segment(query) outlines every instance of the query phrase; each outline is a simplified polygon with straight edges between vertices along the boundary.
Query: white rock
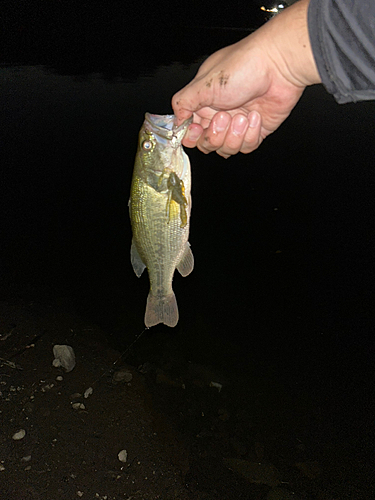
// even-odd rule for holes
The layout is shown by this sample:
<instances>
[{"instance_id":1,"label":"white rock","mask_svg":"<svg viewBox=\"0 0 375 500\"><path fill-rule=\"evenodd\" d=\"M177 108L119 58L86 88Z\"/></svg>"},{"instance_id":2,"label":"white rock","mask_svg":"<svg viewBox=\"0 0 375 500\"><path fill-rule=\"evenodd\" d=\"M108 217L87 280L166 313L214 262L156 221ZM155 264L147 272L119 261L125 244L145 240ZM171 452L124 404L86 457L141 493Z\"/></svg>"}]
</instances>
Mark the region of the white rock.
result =
<instances>
[{"instance_id":1,"label":"white rock","mask_svg":"<svg viewBox=\"0 0 375 500\"><path fill-rule=\"evenodd\" d=\"M125 463L127 460L127 451L125 450L121 450L118 454L118 458L120 461Z\"/></svg>"},{"instance_id":2,"label":"white rock","mask_svg":"<svg viewBox=\"0 0 375 500\"><path fill-rule=\"evenodd\" d=\"M5 468L1 463L0 465L0 471L4 471L5 469Z\"/></svg>"},{"instance_id":3,"label":"white rock","mask_svg":"<svg viewBox=\"0 0 375 500\"><path fill-rule=\"evenodd\" d=\"M14 439L12 440L20 440L24 438L26 434L26 431L24 429L20 429L19 431L14 434L12 438Z\"/></svg>"},{"instance_id":4,"label":"white rock","mask_svg":"<svg viewBox=\"0 0 375 500\"><path fill-rule=\"evenodd\" d=\"M67 345L55 345L53 348L53 353L55 358L52 363L54 367L59 367L61 366L68 372L72 371L76 363L75 359L75 355L72 347Z\"/></svg>"},{"instance_id":5,"label":"white rock","mask_svg":"<svg viewBox=\"0 0 375 500\"><path fill-rule=\"evenodd\" d=\"M89 387L84 393L84 398L87 399L93 392L93 388L91 387Z\"/></svg>"},{"instance_id":6,"label":"white rock","mask_svg":"<svg viewBox=\"0 0 375 500\"><path fill-rule=\"evenodd\" d=\"M56 379L58 381L62 381L63 379L63 377L61 376L57 376Z\"/></svg>"},{"instance_id":7,"label":"white rock","mask_svg":"<svg viewBox=\"0 0 375 500\"><path fill-rule=\"evenodd\" d=\"M221 392L222 387L222 383L221 385L220 383L211 381L209 385L211 387L217 388L218 392Z\"/></svg>"},{"instance_id":8,"label":"white rock","mask_svg":"<svg viewBox=\"0 0 375 500\"><path fill-rule=\"evenodd\" d=\"M76 410L83 410L85 409L85 405L82 403L77 402L72 404L72 408Z\"/></svg>"},{"instance_id":9,"label":"white rock","mask_svg":"<svg viewBox=\"0 0 375 500\"><path fill-rule=\"evenodd\" d=\"M31 459L31 455L26 456L22 457L21 461L25 462L29 462Z\"/></svg>"}]
</instances>

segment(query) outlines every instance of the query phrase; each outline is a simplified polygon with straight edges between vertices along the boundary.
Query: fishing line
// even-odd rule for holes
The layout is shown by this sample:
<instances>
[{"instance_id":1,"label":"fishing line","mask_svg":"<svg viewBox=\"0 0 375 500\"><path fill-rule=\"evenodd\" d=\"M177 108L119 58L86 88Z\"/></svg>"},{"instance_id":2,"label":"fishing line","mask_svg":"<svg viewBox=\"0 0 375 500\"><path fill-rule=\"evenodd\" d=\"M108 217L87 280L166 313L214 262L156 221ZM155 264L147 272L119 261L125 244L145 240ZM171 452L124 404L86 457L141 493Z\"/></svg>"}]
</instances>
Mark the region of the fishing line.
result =
<instances>
[{"instance_id":1,"label":"fishing line","mask_svg":"<svg viewBox=\"0 0 375 500\"><path fill-rule=\"evenodd\" d=\"M107 369L98 379L93 382L93 386L109 373L120 360L135 344L141 337L147 329L148 331L150 327L146 327L140 332L126 349L120 355L112 364L111 368Z\"/></svg>"}]
</instances>

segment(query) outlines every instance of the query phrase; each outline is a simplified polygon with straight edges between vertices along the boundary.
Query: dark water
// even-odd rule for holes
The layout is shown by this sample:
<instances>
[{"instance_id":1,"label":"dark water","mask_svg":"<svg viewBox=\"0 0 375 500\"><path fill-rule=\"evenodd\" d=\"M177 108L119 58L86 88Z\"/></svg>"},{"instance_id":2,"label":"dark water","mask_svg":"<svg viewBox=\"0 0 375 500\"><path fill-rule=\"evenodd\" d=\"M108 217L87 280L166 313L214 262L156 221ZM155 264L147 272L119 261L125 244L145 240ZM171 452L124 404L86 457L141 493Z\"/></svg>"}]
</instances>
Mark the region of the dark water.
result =
<instances>
[{"instance_id":1,"label":"dark water","mask_svg":"<svg viewBox=\"0 0 375 500\"><path fill-rule=\"evenodd\" d=\"M161 326L148 331L142 341L158 338L161 346L177 338L187 357L244 375L263 371L283 381L290 390L320 394L322 398L337 395L338 406L357 413L373 404L374 358L374 138L374 102L338 106L322 87L308 88L288 121L253 154L224 160L213 154L208 156L190 150L193 180L193 208L190 239L196 263L193 274L184 280L178 274L173 282L180 309L180 323L173 331ZM102 326L120 350L142 330L148 283L146 276L136 279L129 261L131 235L127 205L138 131L146 111L163 114L171 113L170 97L193 77L201 61L211 52L246 35L248 30L262 23L256 11L249 8L246 26L242 9L212 14L210 26L190 10L166 14L160 27L158 9L128 11L111 2L106 10L96 2L45 8L45 2L36 2L36 9L23 4L16 13L9 5L2 15L5 42L0 71L0 138L1 270L3 281L21 287L30 283L43 293L70 296L81 314Z\"/></svg>"}]
</instances>

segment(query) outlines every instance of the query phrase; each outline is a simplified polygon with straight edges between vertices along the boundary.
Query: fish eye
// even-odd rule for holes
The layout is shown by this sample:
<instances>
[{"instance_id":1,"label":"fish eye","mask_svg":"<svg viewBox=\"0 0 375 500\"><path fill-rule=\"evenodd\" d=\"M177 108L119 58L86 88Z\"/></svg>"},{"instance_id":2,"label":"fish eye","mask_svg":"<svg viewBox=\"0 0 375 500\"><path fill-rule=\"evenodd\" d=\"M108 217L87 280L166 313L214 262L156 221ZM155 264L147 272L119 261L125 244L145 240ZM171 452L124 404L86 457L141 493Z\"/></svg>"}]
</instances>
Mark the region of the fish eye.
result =
<instances>
[{"instance_id":1,"label":"fish eye","mask_svg":"<svg viewBox=\"0 0 375 500\"><path fill-rule=\"evenodd\" d=\"M150 140L146 140L144 141L143 141L142 145L142 149L145 151L151 151L153 148L153 144Z\"/></svg>"}]
</instances>

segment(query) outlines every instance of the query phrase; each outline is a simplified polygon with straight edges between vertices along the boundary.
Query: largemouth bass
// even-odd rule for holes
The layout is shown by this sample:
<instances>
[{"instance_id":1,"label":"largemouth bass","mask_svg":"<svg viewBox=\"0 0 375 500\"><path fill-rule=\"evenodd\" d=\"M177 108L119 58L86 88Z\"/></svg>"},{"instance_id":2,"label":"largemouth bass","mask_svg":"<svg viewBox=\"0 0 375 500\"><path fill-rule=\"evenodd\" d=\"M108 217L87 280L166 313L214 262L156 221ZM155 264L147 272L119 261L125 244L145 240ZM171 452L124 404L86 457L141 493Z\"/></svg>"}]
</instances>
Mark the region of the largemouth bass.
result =
<instances>
[{"instance_id":1,"label":"largemouth bass","mask_svg":"<svg viewBox=\"0 0 375 500\"><path fill-rule=\"evenodd\" d=\"M150 286L145 315L145 324L148 328L161 322L173 328L178 322L178 309L175 295L172 288L173 275L176 267L182 276L187 276L193 269L194 261L188 240L191 208L191 176L189 159L181 146L181 142L192 119L186 121L177 128L174 124L174 115L155 115L147 113L139 135L139 139L134 168L129 205L133 236L131 251L131 262L136 275L140 277L147 266Z\"/></svg>"}]
</instances>

